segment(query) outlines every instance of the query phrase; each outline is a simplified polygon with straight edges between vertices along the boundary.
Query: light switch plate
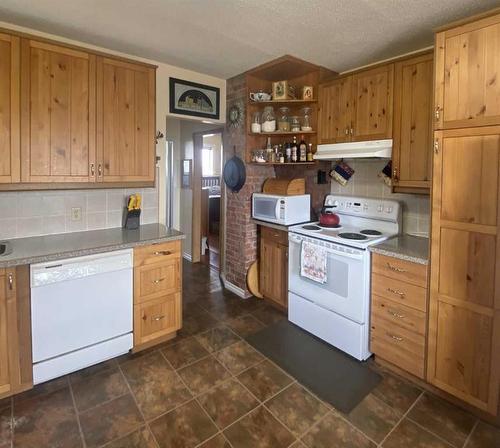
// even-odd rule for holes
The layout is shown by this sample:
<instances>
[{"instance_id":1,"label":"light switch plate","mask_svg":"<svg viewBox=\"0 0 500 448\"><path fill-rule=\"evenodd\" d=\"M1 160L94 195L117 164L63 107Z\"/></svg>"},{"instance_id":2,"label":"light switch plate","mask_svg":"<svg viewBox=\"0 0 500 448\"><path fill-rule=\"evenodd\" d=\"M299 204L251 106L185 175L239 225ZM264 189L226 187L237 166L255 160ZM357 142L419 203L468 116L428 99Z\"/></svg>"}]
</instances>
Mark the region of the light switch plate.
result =
<instances>
[{"instance_id":1,"label":"light switch plate","mask_svg":"<svg viewBox=\"0 0 500 448\"><path fill-rule=\"evenodd\" d=\"M71 220L74 221L80 221L81 219L81 211L82 211L81 207L73 207L71 210Z\"/></svg>"}]
</instances>

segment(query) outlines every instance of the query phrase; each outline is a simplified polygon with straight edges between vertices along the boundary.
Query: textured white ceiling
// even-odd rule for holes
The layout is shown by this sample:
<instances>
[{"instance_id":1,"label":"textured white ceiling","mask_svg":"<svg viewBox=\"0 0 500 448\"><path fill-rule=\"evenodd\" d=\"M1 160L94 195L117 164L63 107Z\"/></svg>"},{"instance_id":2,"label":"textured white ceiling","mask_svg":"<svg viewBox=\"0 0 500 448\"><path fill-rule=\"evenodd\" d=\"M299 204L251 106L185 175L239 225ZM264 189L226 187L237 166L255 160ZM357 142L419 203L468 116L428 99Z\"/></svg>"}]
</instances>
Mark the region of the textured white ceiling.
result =
<instances>
[{"instance_id":1,"label":"textured white ceiling","mask_svg":"<svg viewBox=\"0 0 500 448\"><path fill-rule=\"evenodd\" d=\"M431 45L433 27L500 5L500 1L490 0L0 0L0 20L100 46L224 78L228 78L283 54L290 54L340 72Z\"/></svg>"}]
</instances>

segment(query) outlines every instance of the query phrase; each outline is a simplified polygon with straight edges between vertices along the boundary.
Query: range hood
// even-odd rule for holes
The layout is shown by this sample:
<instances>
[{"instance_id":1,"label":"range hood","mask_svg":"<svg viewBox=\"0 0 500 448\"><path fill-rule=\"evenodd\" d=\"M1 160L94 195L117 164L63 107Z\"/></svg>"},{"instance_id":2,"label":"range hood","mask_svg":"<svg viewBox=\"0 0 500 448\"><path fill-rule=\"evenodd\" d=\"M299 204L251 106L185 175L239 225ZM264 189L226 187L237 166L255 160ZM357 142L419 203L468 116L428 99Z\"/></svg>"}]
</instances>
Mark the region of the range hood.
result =
<instances>
[{"instance_id":1,"label":"range hood","mask_svg":"<svg viewBox=\"0 0 500 448\"><path fill-rule=\"evenodd\" d=\"M316 154L314 155L314 159L319 160L335 160L345 158L391 158L393 139L385 139L387 140L370 141L343 143L318 145Z\"/></svg>"}]
</instances>

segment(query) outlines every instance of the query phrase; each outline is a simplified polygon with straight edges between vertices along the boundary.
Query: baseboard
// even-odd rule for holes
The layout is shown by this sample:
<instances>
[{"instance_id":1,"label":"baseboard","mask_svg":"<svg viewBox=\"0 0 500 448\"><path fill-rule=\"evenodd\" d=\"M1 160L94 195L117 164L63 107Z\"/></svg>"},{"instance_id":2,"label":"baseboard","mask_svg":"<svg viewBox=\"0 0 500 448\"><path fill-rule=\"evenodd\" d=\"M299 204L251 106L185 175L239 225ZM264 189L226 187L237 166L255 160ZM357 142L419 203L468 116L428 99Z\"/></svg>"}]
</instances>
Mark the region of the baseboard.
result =
<instances>
[{"instance_id":1,"label":"baseboard","mask_svg":"<svg viewBox=\"0 0 500 448\"><path fill-rule=\"evenodd\" d=\"M245 290L235 285L227 280L224 273L221 273L220 277L222 281L225 288L240 297L244 299L250 298L251 294L245 292Z\"/></svg>"},{"instance_id":2,"label":"baseboard","mask_svg":"<svg viewBox=\"0 0 500 448\"><path fill-rule=\"evenodd\" d=\"M191 262L192 260L192 256L189 254L184 252L183 254L183 258Z\"/></svg>"}]
</instances>

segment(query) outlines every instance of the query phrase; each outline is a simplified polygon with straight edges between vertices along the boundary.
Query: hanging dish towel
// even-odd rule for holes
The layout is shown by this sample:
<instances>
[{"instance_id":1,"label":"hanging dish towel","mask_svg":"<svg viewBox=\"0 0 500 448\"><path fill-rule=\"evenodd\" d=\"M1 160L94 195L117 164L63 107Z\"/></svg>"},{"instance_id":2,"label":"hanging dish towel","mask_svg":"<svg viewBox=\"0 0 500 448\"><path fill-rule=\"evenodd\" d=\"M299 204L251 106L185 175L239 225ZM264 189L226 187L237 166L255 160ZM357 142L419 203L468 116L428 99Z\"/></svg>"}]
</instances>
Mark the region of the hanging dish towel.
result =
<instances>
[{"instance_id":1,"label":"hanging dish towel","mask_svg":"<svg viewBox=\"0 0 500 448\"><path fill-rule=\"evenodd\" d=\"M300 269L300 274L301 276L322 284L327 283L327 252L325 248L315 244L303 241L301 246Z\"/></svg>"}]
</instances>

